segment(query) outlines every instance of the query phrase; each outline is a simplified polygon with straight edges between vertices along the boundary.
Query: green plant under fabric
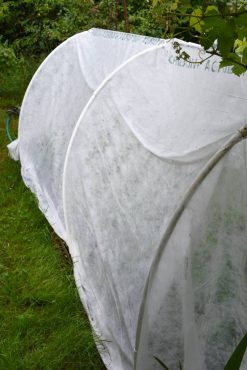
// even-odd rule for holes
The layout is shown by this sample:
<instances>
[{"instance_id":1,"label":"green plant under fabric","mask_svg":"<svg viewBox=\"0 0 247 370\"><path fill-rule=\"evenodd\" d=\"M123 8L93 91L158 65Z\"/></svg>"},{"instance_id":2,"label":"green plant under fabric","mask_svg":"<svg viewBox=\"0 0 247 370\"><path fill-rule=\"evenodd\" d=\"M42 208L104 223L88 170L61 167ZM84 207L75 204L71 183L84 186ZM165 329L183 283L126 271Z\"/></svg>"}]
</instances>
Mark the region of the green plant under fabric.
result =
<instances>
[{"instance_id":1,"label":"green plant under fabric","mask_svg":"<svg viewBox=\"0 0 247 370\"><path fill-rule=\"evenodd\" d=\"M239 370L245 353L247 348L247 333L246 333L241 340L235 349L227 362L223 370ZM169 370L165 363L155 356L154 355L155 360L160 364L163 369L168 370ZM182 366L180 362L179 361L178 370L182 370Z\"/></svg>"}]
</instances>

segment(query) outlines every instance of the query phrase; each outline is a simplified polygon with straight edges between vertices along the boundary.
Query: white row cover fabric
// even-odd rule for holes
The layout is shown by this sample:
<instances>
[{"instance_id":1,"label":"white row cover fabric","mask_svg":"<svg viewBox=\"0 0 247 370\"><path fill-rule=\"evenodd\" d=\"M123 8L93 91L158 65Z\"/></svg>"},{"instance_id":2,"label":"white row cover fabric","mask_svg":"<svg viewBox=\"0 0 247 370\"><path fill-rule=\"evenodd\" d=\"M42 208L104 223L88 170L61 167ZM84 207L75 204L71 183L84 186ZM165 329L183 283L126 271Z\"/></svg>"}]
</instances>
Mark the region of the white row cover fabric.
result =
<instances>
[{"instance_id":1,"label":"white row cover fabric","mask_svg":"<svg viewBox=\"0 0 247 370\"><path fill-rule=\"evenodd\" d=\"M97 91L83 112L74 131L67 155L64 173L64 206L68 241L74 261L76 281L81 296L93 323L106 343L110 356L104 359L109 369L133 369L133 363L138 315L145 282L162 233L169 221L179 200L202 166L224 140L243 124L247 115L246 98L246 79L220 73L215 75L203 67L185 69L170 63L174 55L171 44L142 53L133 58L105 81L104 85ZM148 328L143 328L136 370L158 369L160 365L154 361L154 355L167 360L170 367L175 370L179 360L183 363L185 370L212 369L212 367L198 367L196 362L184 362L184 350L190 359L192 349L185 347L194 324L185 315L188 310L192 316L193 297L192 293L177 315L176 300L173 295L179 294L178 300L182 301L184 292L176 293L176 285L183 284L185 266L191 255L184 233L188 224L180 225L176 240L178 244L173 262L170 256L165 260L163 269L157 274L157 282L148 301L153 316L143 319ZM233 341L229 340L223 356L214 363L219 369L233 347ZM198 335L204 335L203 343L211 338L199 331L207 322L207 316L202 314ZM204 204L197 203L197 208L192 210L203 224L205 219L200 217ZM212 327L216 336L222 318L215 315ZM203 356L207 357L215 341L208 344L209 351L206 355L200 347L200 364L204 361ZM233 117L232 109L236 111L239 106L242 115ZM241 331L236 330L235 342L241 338ZM179 327L169 325L174 314L173 324L179 321ZM211 270L207 269L205 280L210 278ZM225 313L221 306L221 312L228 316L226 306ZM197 238L196 227L192 237ZM216 275L213 290L218 282ZM232 311L236 301L231 301ZM163 330L161 323L167 323ZM89 280L93 270L94 277ZM245 320L243 328L247 328Z\"/></svg>"},{"instance_id":2,"label":"white row cover fabric","mask_svg":"<svg viewBox=\"0 0 247 370\"><path fill-rule=\"evenodd\" d=\"M218 71L219 59L214 57L200 64L177 61L171 41L152 39L99 30L91 30L68 40L53 52L43 64L33 79L24 99L20 123L19 148L24 180L39 198L41 208L57 233L67 241L73 261L76 284L92 325L104 343L105 349L101 354L108 370L153 370L161 368L153 356L159 357L173 370L177 370L180 361L184 370L221 370L233 349L247 329L246 252L247 195L246 190L247 171L246 142L236 145L203 182L186 208L175 228L157 267L151 290L147 294L143 319L138 330L138 353L135 349L138 320L145 284L162 235L183 195L202 167L224 142L246 122L247 114L246 76L235 77L229 68ZM180 42L196 62L205 57L199 46Z\"/></svg>"},{"instance_id":3,"label":"white row cover fabric","mask_svg":"<svg viewBox=\"0 0 247 370\"><path fill-rule=\"evenodd\" d=\"M35 193L39 201L40 208L56 232L61 238L66 239L62 202L62 172L66 152L71 135L79 116L92 94L99 85L113 70L130 57L142 50L149 48L154 44L164 43L166 41L141 36L116 34L115 32L93 29L73 36L63 43L52 52L41 65L34 76L27 90L22 104L20 117L18 141L9 146L11 156L15 159L19 157L22 164L22 176L26 185ZM18 145L19 156L17 152Z\"/></svg>"},{"instance_id":4,"label":"white row cover fabric","mask_svg":"<svg viewBox=\"0 0 247 370\"><path fill-rule=\"evenodd\" d=\"M160 369L159 365L154 358L154 355L164 361L171 370L176 370L180 361L185 370L223 370L229 358L247 330L247 275L246 271L247 257L247 189L246 185L247 177L247 145L246 140L233 148L205 179L184 211L169 240L156 268L154 277L149 286L140 335L140 341L137 354L136 369ZM245 356L241 369L247 369L247 356Z\"/></svg>"}]
</instances>

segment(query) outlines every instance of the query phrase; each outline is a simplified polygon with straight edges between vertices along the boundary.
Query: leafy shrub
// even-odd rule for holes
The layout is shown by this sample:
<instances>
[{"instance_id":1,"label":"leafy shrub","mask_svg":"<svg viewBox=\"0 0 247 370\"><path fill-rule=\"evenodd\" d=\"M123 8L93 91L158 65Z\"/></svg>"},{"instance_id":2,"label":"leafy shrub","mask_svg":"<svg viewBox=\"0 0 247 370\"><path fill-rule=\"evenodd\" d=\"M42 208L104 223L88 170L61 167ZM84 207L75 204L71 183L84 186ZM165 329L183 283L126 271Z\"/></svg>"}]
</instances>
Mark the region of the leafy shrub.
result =
<instances>
[{"instance_id":1,"label":"leafy shrub","mask_svg":"<svg viewBox=\"0 0 247 370\"><path fill-rule=\"evenodd\" d=\"M3 42L8 42L8 45L13 47L17 56L24 54L34 56L43 54L47 54L59 44L74 34L93 27L105 28L122 31L126 30L124 11L122 0L46 0L26 0L4 1L0 1L0 32ZM160 37L164 36L164 30L153 14L151 2L147 0L127 0L128 10L128 21L130 25L130 32Z\"/></svg>"},{"instance_id":2,"label":"leafy shrub","mask_svg":"<svg viewBox=\"0 0 247 370\"><path fill-rule=\"evenodd\" d=\"M17 59L13 49L7 46L7 43L1 43L0 41L0 70L5 70L5 73L9 73L11 69L13 69L16 65L18 63L18 59Z\"/></svg>"},{"instance_id":3,"label":"leafy shrub","mask_svg":"<svg viewBox=\"0 0 247 370\"><path fill-rule=\"evenodd\" d=\"M90 22L91 8L91 2L88 0L17 0L11 1L0 2L0 31L4 42L6 41L13 47L17 54L24 53L30 55L38 55L43 53L47 53L71 35L87 28Z\"/></svg>"}]
</instances>

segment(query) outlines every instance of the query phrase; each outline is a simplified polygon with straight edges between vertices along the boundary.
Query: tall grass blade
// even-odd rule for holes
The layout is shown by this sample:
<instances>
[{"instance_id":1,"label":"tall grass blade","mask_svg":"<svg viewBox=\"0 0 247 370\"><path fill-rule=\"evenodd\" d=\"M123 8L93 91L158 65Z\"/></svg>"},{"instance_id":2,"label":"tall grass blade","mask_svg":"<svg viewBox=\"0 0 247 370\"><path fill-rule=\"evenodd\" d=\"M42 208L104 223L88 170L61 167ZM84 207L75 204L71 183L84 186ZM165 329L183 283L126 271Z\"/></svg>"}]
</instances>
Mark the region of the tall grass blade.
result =
<instances>
[{"instance_id":1,"label":"tall grass blade","mask_svg":"<svg viewBox=\"0 0 247 370\"><path fill-rule=\"evenodd\" d=\"M243 357L245 353L247 346L247 333L246 333L239 343L229 359L224 369L225 370L239 370L242 362Z\"/></svg>"},{"instance_id":2,"label":"tall grass blade","mask_svg":"<svg viewBox=\"0 0 247 370\"><path fill-rule=\"evenodd\" d=\"M166 370L170 370L169 369L160 359L155 356L154 355L155 360Z\"/></svg>"}]
</instances>

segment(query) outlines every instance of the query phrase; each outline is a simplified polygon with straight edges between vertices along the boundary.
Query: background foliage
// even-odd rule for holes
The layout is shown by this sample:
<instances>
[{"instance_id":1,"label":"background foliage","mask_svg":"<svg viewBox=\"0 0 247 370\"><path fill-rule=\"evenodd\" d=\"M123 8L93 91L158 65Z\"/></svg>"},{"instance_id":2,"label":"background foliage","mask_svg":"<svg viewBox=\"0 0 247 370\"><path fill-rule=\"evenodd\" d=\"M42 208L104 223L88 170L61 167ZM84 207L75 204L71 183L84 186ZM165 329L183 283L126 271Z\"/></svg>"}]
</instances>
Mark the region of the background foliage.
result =
<instances>
[{"instance_id":1,"label":"background foliage","mask_svg":"<svg viewBox=\"0 0 247 370\"><path fill-rule=\"evenodd\" d=\"M59 44L72 35L92 27L104 28L166 38L175 37L190 41L201 43L206 51L214 55L218 55L223 58L221 66L233 65L233 72L239 75L247 70L247 0L241 0L125 0L14 0L6 1L0 0L0 70L5 69L5 73L11 74L18 64L23 64L23 59L28 58L38 62ZM179 50L178 57L189 59L188 55ZM124 11L124 2L127 6L127 17Z\"/></svg>"}]
</instances>

